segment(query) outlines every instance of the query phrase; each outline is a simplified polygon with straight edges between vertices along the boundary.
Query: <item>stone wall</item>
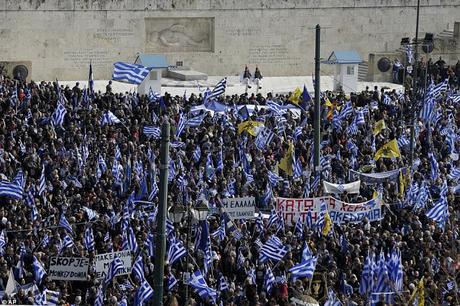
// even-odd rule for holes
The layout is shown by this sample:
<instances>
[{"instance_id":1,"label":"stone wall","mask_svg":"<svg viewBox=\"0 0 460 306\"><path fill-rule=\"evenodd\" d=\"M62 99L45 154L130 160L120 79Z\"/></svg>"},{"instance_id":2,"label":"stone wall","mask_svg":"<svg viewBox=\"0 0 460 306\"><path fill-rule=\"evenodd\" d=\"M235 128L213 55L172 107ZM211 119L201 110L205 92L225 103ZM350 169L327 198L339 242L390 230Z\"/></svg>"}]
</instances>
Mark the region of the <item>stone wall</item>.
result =
<instances>
[{"instance_id":1,"label":"stone wall","mask_svg":"<svg viewBox=\"0 0 460 306\"><path fill-rule=\"evenodd\" d=\"M172 65L179 61L188 66L211 75L235 75L240 73L246 63L253 69L258 64L263 74L268 76L297 75L312 75L314 68L314 26L319 23L322 27L322 57L327 57L332 50L356 49L365 60L370 52L392 51L398 48L402 36L414 36L415 24L416 0L169 0L0 0L0 61L32 60L34 79L87 79L88 63L92 60L96 79L110 78L113 62L118 61L134 62L137 52L164 53ZM460 0L422 0L420 30L422 38L426 31L436 33L453 27L454 21L460 21ZM325 74L329 67L323 65Z\"/></svg>"}]
</instances>

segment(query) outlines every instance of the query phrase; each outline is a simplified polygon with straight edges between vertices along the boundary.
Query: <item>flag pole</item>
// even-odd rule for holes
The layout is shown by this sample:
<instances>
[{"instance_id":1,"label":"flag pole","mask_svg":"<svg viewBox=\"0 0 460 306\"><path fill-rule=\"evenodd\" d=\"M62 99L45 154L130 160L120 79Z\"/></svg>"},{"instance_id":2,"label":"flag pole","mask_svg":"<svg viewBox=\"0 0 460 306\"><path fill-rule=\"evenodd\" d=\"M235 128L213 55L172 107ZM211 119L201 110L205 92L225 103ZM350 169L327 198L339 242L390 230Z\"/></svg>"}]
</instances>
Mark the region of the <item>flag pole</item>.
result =
<instances>
[{"instance_id":1,"label":"flag pole","mask_svg":"<svg viewBox=\"0 0 460 306\"><path fill-rule=\"evenodd\" d=\"M163 306L163 292L164 270L166 247L165 227L167 206L168 184L169 153L170 127L169 122L165 121L162 125L162 133L160 153L160 175L159 198L158 213L157 218L158 218L156 238L156 253L154 269L154 306Z\"/></svg>"},{"instance_id":2,"label":"flag pole","mask_svg":"<svg viewBox=\"0 0 460 306\"><path fill-rule=\"evenodd\" d=\"M320 127L320 38L321 28L319 24L317 24L316 27L315 53L315 92L314 115L314 161L315 173L319 171L320 161L320 132L321 134Z\"/></svg>"},{"instance_id":3,"label":"flag pole","mask_svg":"<svg viewBox=\"0 0 460 306\"><path fill-rule=\"evenodd\" d=\"M412 85L411 110L411 117L410 140L410 147L409 164L411 168L411 172L412 174L414 152L415 144L415 131L416 117L416 113L418 113L416 108L418 96L418 50L419 44L418 40L419 28L420 4L420 0L417 1L416 20L415 47L414 58L413 80Z\"/></svg>"}]
</instances>

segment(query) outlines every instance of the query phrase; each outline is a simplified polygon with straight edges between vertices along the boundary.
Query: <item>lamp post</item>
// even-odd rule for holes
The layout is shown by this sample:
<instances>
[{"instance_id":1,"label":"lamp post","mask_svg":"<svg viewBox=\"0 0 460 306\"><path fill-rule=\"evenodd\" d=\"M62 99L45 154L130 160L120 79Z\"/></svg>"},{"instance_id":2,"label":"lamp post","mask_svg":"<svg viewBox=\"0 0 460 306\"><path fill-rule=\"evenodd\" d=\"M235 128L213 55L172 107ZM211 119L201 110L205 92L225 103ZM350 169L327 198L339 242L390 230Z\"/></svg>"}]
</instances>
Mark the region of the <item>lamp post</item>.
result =
<instances>
[{"instance_id":1,"label":"lamp post","mask_svg":"<svg viewBox=\"0 0 460 306\"><path fill-rule=\"evenodd\" d=\"M412 84L411 107L410 144L410 149L409 164L412 171L413 163L413 159L415 144L415 130L416 112L416 108L418 97L418 79L417 81L418 75L418 38L419 28L420 6L420 0L417 0L416 26L415 40L414 63L414 67Z\"/></svg>"},{"instance_id":2,"label":"lamp post","mask_svg":"<svg viewBox=\"0 0 460 306\"><path fill-rule=\"evenodd\" d=\"M192 209L188 205L186 209L183 205L173 205L169 210L169 215L171 219L175 224L179 223L183 220L186 215L187 219L186 222L187 224L186 245L186 249L188 253L189 248L191 232L192 218L193 218L201 222L206 220L209 212L209 208L207 204L203 201L202 201ZM186 259L186 269L183 276L183 282L185 286L185 305L189 299L189 289L188 282L190 275L188 270L189 264L190 254L187 254Z\"/></svg>"}]
</instances>

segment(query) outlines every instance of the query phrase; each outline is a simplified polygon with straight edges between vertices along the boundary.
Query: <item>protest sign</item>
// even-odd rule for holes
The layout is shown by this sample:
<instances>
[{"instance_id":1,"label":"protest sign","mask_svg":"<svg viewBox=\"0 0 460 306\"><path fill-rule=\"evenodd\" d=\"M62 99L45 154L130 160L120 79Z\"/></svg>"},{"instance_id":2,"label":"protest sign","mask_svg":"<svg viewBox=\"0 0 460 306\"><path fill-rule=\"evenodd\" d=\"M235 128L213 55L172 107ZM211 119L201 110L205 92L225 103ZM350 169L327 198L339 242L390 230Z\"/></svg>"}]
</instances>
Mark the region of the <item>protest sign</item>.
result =
<instances>
[{"instance_id":1,"label":"protest sign","mask_svg":"<svg viewBox=\"0 0 460 306\"><path fill-rule=\"evenodd\" d=\"M229 216L232 220L237 219L254 219L255 207L255 197L244 197L242 198L227 198L223 200L223 211L227 212Z\"/></svg>"},{"instance_id":2,"label":"protest sign","mask_svg":"<svg viewBox=\"0 0 460 306\"><path fill-rule=\"evenodd\" d=\"M129 250L124 251L115 252L96 255L95 260L95 266L96 278L100 279L105 277L110 265L116 256L120 258L124 266L124 270L121 272L116 274L116 276L121 275L129 274L131 272L132 260L131 255Z\"/></svg>"},{"instance_id":3,"label":"protest sign","mask_svg":"<svg viewBox=\"0 0 460 306\"><path fill-rule=\"evenodd\" d=\"M276 198L276 209L284 218L286 225L293 225L300 218L303 224L305 222L308 212L311 212L312 222L315 223L321 207L321 203L325 202L331 219L335 224L348 223L355 223L360 222L365 218L369 219L369 221L377 221L383 218L381 208L381 200L378 198L361 203L347 203L336 199L332 197L318 197L316 198Z\"/></svg>"},{"instance_id":4,"label":"protest sign","mask_svg":"<svg viewBox=\"0 0 460 306\"><path fill-rule=\"evenodd\" d=\"M381 208L381 200L378 198L370 200L365 202L359 203L347 203L336 199L331 197L329 203L328 209L330 217L334 224L349 223L355 223L362 222L364 218L367 218L370 222L379 220L383 218Z\"/></svg>"},{"instance_id":5,"label":"protest sign","mask_svg":"<svg viewBox=\"0 0 460 306\"><path fill-rule=\"evenodd\" d=\"M48 275L50 279L55 280L81 281L86 281L87 277L89 262L89 258L65 257L51 257L50 260Z\"/></svg>"}]
</instances>

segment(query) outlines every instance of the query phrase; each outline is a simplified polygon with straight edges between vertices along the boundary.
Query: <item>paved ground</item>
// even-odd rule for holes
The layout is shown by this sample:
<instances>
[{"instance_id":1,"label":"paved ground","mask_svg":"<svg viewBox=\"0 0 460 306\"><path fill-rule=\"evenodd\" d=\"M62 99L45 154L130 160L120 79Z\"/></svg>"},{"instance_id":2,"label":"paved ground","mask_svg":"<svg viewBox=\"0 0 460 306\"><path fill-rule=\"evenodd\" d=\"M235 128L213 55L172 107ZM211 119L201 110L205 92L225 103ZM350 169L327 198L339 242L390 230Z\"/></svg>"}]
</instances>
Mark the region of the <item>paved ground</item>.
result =
<instances>
[{"instance_id":1,"label":"paved ground","mask_svg":"<svg viewBox=\"0 0 460 306\"><path fill-rule=\"evenodd\" d=\"M268 92L277 93L286 93L292 91L297 87L303 88L304 83L310 92L314 92L313 84L311 76L296 76L294 77L267 77L262 80L262 89L258 91L263 95ZM162 95L166 92L176 95L183 95L185 90L188 94L203 92L208 87L212 87L223 78L220 76L209 76L207 81L180 81L163 78ZM228 83L226 94L242 94L245 90L245 85L241 84L238 76L227 77ZM372 89L375 84L380 88L383 86L393 89L402 90L402 86L397 84L376 82L359 82L357 91L363 91L367 85ZM113 81L112 87L114 92L123 92L136 90L137 86L129 84ZM321 76L321 91L329 90L333 90L333 78L330 76ZM95 80L95 90L105 91L105 87L108 83L108 80ZM76 81L60 81L60 84L67 84L72 87L74 86ZM253 87L247 91L251 94L256 92L256 86L251 86ZM87 81L80 81L81 86L87 85Z\"/></svg>"}]
</instances>

